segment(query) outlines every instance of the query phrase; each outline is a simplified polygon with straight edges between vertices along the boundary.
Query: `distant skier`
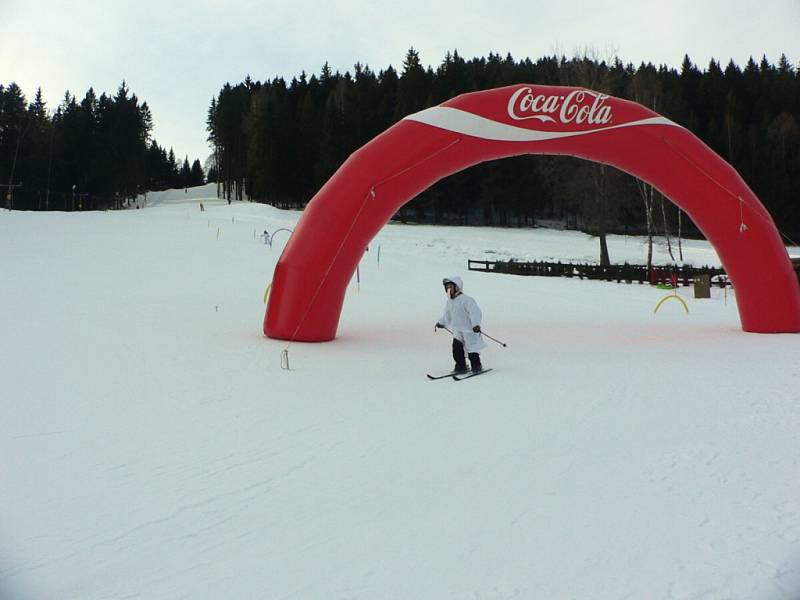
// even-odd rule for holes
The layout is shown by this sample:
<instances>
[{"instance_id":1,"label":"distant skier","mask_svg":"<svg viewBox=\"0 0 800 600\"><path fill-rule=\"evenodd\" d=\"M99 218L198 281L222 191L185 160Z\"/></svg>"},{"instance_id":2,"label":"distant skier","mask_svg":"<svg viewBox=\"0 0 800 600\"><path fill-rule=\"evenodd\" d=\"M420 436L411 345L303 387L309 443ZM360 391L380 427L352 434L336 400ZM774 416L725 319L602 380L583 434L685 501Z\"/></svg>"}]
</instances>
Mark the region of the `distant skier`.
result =
<instances>
[{"instance_id":1,"label":"distant skier","mask_svg":"<svg viewBox=\"0 0 800 600\"><path fill-rule=\"evenodd\" d=\"M463 284L461 278L457 277L443 278L443 284L448 298L442 316L436 324L436 328L449 328L453 335L452 352L455 363L454 372L462 373L467 371L465 356L465 350L468 355L473 372L480 372L482 368L479 351L487 346L480 335L481 327L482 313L477 303L473 298L463 294Z\"/></svg>"}]
</instances>

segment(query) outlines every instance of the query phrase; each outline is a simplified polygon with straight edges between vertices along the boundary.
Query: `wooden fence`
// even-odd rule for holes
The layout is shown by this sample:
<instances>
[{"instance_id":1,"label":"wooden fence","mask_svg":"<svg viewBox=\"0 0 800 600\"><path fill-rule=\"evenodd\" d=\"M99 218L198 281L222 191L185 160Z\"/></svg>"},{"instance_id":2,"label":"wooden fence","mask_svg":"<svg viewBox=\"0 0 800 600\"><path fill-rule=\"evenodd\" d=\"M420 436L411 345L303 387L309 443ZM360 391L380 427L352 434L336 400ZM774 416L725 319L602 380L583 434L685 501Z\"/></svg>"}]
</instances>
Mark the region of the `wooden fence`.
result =
<instances>
[{"instance_id":1,"label":"wooden fence","mask_svg":"<svg viewBox=\"0 0 800 600\"><path fill-rule=\"evenodd\" d=\"M532 276L562 277L631 283L670 284L677 280L678 285L688 286L693 284L695 278L702 275L709 276L713 285L723 286L730 285L724 269L706 266L698 268L688 265L681 266L675 265L653 266L649 269L644 265L627 264L603 266L585 263L570 263L538 261L534 262L468 260L468 270L497 273Z\"/></svg>"}]
</instances>

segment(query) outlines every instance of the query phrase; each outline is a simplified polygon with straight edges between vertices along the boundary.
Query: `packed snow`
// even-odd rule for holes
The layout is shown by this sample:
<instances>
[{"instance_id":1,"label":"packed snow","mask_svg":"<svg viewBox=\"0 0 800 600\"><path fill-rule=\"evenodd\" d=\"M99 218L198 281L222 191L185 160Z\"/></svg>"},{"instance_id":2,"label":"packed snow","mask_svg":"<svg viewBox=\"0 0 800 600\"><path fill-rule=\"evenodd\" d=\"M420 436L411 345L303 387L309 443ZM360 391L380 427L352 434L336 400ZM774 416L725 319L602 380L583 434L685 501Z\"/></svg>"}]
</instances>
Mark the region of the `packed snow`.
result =
<instances>
[{"instance_id":1,"label":"packed snow","mask_svg":"<svg viewBox=\"0 0 800 600\"><path fill-rule=\"evenodd\" d=\"M711 299L694 299L690 287L678 290L690 313L677 302L656 303L670 292L649 286L467 272L467 259L595 260L598 241L579 232L388 224L372 243L348 292L336 341L318 344L289 343L263 337L264 293L289 232L278 233L271 248L261 234L294 227L301 213L216 199L214 186L149 194L139 210L81 213L0 212L0 371L2 378L0 441L0 597L4 600L140 598L399 599L709 599L794 600L800 599L800 377L797 366L800 336L747 334L740 327L734 291L713 290ZM463 382L427 380L425 373L450 370L450 335L433 327L445 303L442 277L458 275L484 312L483 330L508 346L491 343L481 356L492 372ZM643 263L647 247L642 238L611 237L611 260ZM695 265L720 264L708 243L684 241L684 259ZM667 262L666 248L658 244L656 262ZM292 370L280 368L284 348Z\"/></svg>"}]
</instances>

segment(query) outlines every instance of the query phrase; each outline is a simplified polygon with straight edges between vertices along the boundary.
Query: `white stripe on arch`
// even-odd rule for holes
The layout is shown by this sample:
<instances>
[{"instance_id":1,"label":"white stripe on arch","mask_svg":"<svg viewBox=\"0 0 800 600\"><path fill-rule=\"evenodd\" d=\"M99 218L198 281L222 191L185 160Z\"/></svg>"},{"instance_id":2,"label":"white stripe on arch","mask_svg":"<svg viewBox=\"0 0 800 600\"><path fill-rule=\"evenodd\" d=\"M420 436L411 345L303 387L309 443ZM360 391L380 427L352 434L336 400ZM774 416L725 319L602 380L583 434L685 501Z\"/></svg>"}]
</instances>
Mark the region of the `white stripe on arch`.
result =
<instances>
[{"instance_id":1,"label":"white stripe on arch","mask_svg":"<svg viewBox=\"0 0 800 600\"><path fill-rule=\"evenodd\" d=\"M590 130L566 132L547 132L522 128L495 121L469 112L449 107L435 106L405 117L404 120L411 120L458 133L484 139L498 141L525 142L542 141L583 135L627 127L643 125L664 125L677 127L681 126L664 117L658 116L622 124Z\"/></svg>"}]
</instances>

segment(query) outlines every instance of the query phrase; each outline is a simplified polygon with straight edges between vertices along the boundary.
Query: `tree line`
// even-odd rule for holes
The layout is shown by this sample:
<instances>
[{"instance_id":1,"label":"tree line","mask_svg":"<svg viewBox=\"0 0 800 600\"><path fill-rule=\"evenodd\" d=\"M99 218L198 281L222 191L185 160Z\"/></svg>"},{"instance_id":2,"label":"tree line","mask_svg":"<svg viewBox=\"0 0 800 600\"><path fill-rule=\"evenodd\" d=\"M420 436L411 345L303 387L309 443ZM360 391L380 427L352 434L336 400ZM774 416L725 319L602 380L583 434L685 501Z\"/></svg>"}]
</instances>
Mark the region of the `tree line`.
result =
<instances>
[{"instance_id":1,"label":"tree line","mask_svg":"<svg viewBox=\"0 0 800 600\"><path fill-rule=\"evenodd\" d=\"M333 72L326 62L319 76L302 73L288 82L282 76L261 83L248 78L234 86L227 82L210 104L206 121L221 193L229 199L248 199L287 208L302 208L351 153L404 116L445 101L457 94L519 83L580 86L638 102L688 128L736 168L772 214L779 228L787 235L800 239L800 124L800 75L784 54L776 64L750 59L743 68L731 61L724 67L714 59L702 70L687 55L679 69L645 63L638 66L590 55L517 60L497 54L465 60L457 51L449 52L436 67L424 67L416 50L408 50L399 73L391 65L377 73L359 62L351 72ZM531 227L536 221L551 220L600 236L602 249L606 233L621 232L668 235L697 233L689 219L651 188L614 168L566 157L524 156L480 164L440 181L407 204L395 218L420 222Z\"/></svg>"},{"instance_id":2,"label":"tree line","mask_svg":"<svg viewBox=\"0 0 800 600\"><path fill-rule=\"evenodd\" d=\"M32 101L28 102L22 89L15 83L0 86L0 206L17 209L48 210L73 210L121 207L130 203L137 195L146 191L204 184L205 174L198 159L190 165L187 156L181 163L171 149L167 151L151 138L154 119L146 102L140 102L124 81L113 96L103 93L98 97L91 87L82 100L68 92L54 111L49 111L39 88Z\"/></svg>"}]
</instances>

